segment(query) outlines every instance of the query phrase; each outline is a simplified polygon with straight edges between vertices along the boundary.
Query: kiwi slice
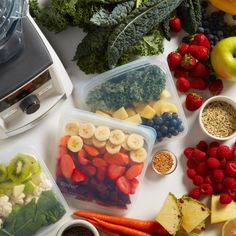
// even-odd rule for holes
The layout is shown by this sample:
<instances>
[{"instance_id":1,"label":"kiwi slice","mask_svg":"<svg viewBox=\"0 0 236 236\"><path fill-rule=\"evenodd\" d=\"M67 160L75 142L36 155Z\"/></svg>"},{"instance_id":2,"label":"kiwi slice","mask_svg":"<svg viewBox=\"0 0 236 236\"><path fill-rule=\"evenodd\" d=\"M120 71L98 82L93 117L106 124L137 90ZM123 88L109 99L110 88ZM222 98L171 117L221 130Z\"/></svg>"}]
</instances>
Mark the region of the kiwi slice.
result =
<instances>
[{"instance_id":1,"label":"kiwi slice","mask_svg":"<svg viewBox=\"0 0 236 236\"><path fill-rule=\"evenodd\" d=\"M37 175L41 173L41 167L39 161L34 158L34 157L27 155L24 156L28 159L29 163L30 161L31 168L31 172L33 175Z\"/></svg>"},{"instance_id":2,"label":"kiwi slice","mask_svg":"<svg viewBox=\"0 0 236 236\"><path fill-rule=\"evenodd\" d=\"M5 165L1 164L0 167L0 182L2 182L6 180L7 176L7 167Z\"/></svg>"},{"instance_id":3,"label":"kiwi slice","mask_svg":"<svg viewBox=\"0 0 236 236\"><path fill-rule=\"evenodd\" d=\"M11 161L9 165L8 166L8 178L14 182L15 183L21 183L27 179L31 174L31 163L27 157L26 155L18 154L17 154Z\"/></svg>"}]
</instances>

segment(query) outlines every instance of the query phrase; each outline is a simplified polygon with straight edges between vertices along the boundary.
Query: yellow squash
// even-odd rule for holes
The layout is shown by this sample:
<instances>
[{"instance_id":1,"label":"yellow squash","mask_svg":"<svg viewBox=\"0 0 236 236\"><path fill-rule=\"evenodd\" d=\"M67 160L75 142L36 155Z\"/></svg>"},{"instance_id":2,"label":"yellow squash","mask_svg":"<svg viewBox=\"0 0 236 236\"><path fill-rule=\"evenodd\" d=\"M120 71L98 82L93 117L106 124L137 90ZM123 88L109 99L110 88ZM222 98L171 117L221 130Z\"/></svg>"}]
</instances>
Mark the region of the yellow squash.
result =
<instances>
[{"instance_id":1,"label":"yellow squash","mask_svg":"<svg viewBox=\"0 0 236 236\"><path fill-rule=\"evenodd\" d=\"M212 5L221 10L230 14L235 15L236 15L236 0L208 0L210 1Z\"/></svg>"}]
</instances>

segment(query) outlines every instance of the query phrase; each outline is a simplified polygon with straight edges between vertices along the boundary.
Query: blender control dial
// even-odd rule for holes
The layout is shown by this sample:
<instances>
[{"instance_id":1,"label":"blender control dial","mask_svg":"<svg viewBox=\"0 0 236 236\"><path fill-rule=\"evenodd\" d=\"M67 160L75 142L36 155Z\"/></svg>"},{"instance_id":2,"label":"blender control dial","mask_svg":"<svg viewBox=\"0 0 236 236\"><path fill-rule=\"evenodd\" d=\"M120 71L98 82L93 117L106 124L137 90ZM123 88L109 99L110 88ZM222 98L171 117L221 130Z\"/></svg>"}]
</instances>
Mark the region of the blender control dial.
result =
<instances>
[{"instance_id":1,"label":"blender control dial","mask_svg":"<svg viewBox=\"0 0 236 236\"><path fill-rule=\"evenodd\" d=\"M25 98L25 99L21 101L20 105L19 105L23 112L27 114L31 114L37 111L40 107L40 102L37 96L35 95L31 95Z\"/></svg>"}]
</instances>

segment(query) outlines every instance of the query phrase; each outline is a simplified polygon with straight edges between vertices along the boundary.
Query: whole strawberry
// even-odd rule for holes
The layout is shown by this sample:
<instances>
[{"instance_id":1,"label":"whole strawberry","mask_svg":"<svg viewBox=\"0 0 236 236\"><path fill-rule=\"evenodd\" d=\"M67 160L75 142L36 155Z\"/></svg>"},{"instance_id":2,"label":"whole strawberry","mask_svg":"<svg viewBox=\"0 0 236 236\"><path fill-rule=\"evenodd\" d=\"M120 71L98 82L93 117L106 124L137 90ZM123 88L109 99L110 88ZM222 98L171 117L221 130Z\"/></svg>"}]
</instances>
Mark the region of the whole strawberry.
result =
<instances>
[{"instance_id":1,"label":"whole strawberry","mask_svg":"<svg viewBox=\"0 0 236 236\"><path fill-rule=\"evenodd\" d=\"M204 46L209 49L211 48L210 43L208 39L204 34L200 33L196 34L192 37L191 42L192 40L191 44L195 45Z\"/></svg>"},{"instance_id":2,"label":"whole strawberry","mask_svg":"<svg viewBox=\"0 0 236 236\"><path fill-rule=\"evenodd\" d=\"M177 80L178 79L181 77L188 78L189 74L189 71L186 70L180 67L181 68L177 68L175 71L174 76Z\"/></svg>"},{"instance_id":3,"label":"whole strawberry","mask_svg":"<svg viewBox=\"0 0 236 236\"><path fill-rule=\"evenodd\" d=\"M181 21L178 17L174 16L174 17L170 19L169 23L171 31L176 32L176 33L180 31L181 29Z\"/></svg>"},{"instance_id":4,"label":"whole strawberry","mask_svg":"<svg viewBox=\"0 0 236 236\"><path fill-rule=\"evenodd\" d=\"M184 56L185 54L189 53L189 49L190 45L186 43L181 43L178 48L178 52L182 55Z\"/></svg>"},{"instance_id":5,"label":"whole strawberry","mask_svg":"<svg viewBox=\"0 0 236 236\"><path fill-rule=\"evenodd\" d=\"M189 90L190 88L190 84L189 80L183 77L180 77L176 82L176 87L179 92L185 92Z\"/></svg>"},{"instance_id":6,"label":"whole strawberry","mask_svg":"<svg viewBox=\"0 0 236 236\"><path fill-rule=\"evenodd\" d=\"M197 62L195 58L189 54L185 54L181 62L181 66L185 69L187 70L191 70L196 64Z\"/></svg>"},{"instance_id":7,"label":"whole strawberry","mask_svg":"<svg viewBox=\"0 0 236 236\"><path fill-rule=\"evenodd\" d=\"M190 54L198 60L201 61L205 59L209 54L209 49L207 47L203 46L193 45L193 44L189 46L189 50L188 50Z\"/></svg>"},{"instance_id":8,"label":"whole strawberry","mask_svg":"<svg viewBox=\"0 0 236 236\"><path fill-rule=\"evenodd\" d=\"M192 77L205 78L209 76L210 72L209 67L205 64L202 62L198 62L192 69L189 74Z\"/></svg>"},{"instance_id":9,"label":"whole strawberry","mask_svg":"<svg viewBox=\"0 0 236 236\"><path fill-rule=\"evenodd\" d=\"M170 70L173 71L177 69L179 67L182 60L182 57L180 53L176 52L172 52L168 55L167 59L169 66Z\"/></svg>"},{"instance_id":10,"label":"whole strawberry","mask_svg":"<svg viewBox=\"0 0 236 236\"><path fill-rule=\"evenodd\" d=\"M203 102L202 97L195 93L189 93L186 97L185 105L187 110L192 111L194 111L200 108L201 107Z\"/></svg>"},{"instance_id":11,"label":"whole strawberry","mask_svg":"<svg viewBox=\"0 0 236 236\"><path fill-rule=\"evenodd\" d=\"M216 80L210 82L209 86L208 87L208 88L212 95L217 95L221 93L223 89L223 83L220 79L216 79Z\"/></svg>"},{"instance_id":12,"label":"whole strawberry","mask_svg":"<svg viewBox=\"0 0 236 236\"><path fill-rule=\"evenodd\" d=\"M191 88L195 89L204 90L207 88L207 85L205 80L200 78L198 79L196 79L192 80L190 86L191 84Z\"/></svg>"}]
</instances>

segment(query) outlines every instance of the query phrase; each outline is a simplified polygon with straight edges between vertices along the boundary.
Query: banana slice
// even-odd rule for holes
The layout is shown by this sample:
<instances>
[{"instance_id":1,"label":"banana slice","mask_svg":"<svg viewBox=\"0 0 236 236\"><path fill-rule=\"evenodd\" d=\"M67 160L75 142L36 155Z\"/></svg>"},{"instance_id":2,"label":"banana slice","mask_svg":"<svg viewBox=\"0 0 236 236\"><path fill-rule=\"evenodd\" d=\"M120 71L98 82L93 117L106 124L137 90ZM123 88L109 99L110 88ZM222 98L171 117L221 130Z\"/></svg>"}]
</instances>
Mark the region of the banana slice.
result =
<instances>
[{"instance_id":1,"label":"banana slice","mask_svg":"<svg viewBox=\"0 0 236 236\"><path fill-rule=\"evenodd\" d=\"M79 135L83 138L87 139L92 138L92 137L94 134L95 130L95 126L91 123L83 123L85 124L81 124L79 128Z\"/></svg>"},{"instance_id":2,"label":"banana slice","mask_svg":"<svg viewBox=\"0 0 236 236\"><path fill-rule=\"evenodd\" d=\"M72 136L74 135L78 135L79 131L80 124L78 123L80 122L75 121L72 121L68 122L65 126L65 133Z\"/></svg>"},{"instance_id":3,"label":"banana slice","mask_svg":"<svg viewBox=\"0 0 236 236\"><path fill-rule=\"evenodd\" d=\"M87 145L92 145L93 144L93 140L92 142L93 138L88 138L90 139L83 139L83 143Z\"/></svg>"},{"instance_id":4,"label":"banana slice","mask_svg":"<svg viewBox=\"0 0 236 236\"><path fill-rule=\"evenodd\" d=\"M127 145L128 145L130 149L135 150L142 148L144 144L144 140L143 137L137 134L132 134L128 136L127 141Z\"/></svg>"},{"instance_id":5,"label":"banana slice","mask_svg":"<svg viewBox=\"0 0 236 236\"><path fill-rule=\"evenodd\" d=\"M77 152L81 150L83 146L83 141L79 136L73 135L75 136L71 136L68 141L67 146L69 150L73 152Z\"/></svg>"},{"instance_id":6,"label":"banana slice","mask_svg":"<svg viewBox=\"0 0 236 236\"><path fill-rule=\"evenodd\" d=\"M104 147L106 145L106 141L101 141L97 140L94 136L92 139L92 143L95 147L100 148Z\"/></svg>"},{"instance_id":7,"label":"banana slice","mask_svg":"<svg viewBox=\"0 0 236 236\"><path fill-rule=\"evenodd\" d=\"M118 153L120 151L121 147L121 145L115 145L108 141L106 144L105 148L108 153L113 154Z\"/></svg>"},{"instance_id":8,"label":"banana slice","mask_svg":"<svg viewBox=\"0 0 236 236\"><path fill-rule=\"evenodd\" d=\"M139 148L141 149L134 150L130 152L130 156L131 160L137 163L141 163L145 161L147 157L147 153L145 149L143 148Z\"/></svg>"},{"instance_id":9,"label":"banana slice","mask_svg":"<svg viewBox=\"0 0 236 236\"><path fill-rule=\"evenodd\" d=\"M130 151L131 151L131 150L128 145L127 142L127 138L128 140L129 135L125 135L125 140L122 144L122 146L125 150Z\"/></svg>"},{"instance_id":10,"label":"banana slice","mask_svg":"<svg viewBox=\"0 0 236 236\"><path fill-rule=\"evenodd\" d=\"M123 131L119 130L115 130L111 131L109 139L110 142L115 145L121 145L125 140L125 135Z\"/></svg>"},{"instance_id":11,"label":"banana slice","mask_svg":"<svg viewBox=\"0 0 236 236\"><path fill-rule=\"evenodd\" d=\"M99 141L105 141L109 139L110 135L110 131L109 127L105 126L100 126L98 127L97 127L94 134L95 138Z\"/></svg>"}]
</instances>

